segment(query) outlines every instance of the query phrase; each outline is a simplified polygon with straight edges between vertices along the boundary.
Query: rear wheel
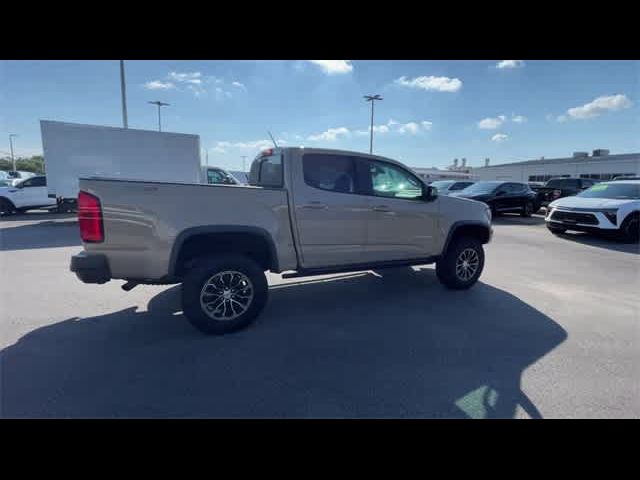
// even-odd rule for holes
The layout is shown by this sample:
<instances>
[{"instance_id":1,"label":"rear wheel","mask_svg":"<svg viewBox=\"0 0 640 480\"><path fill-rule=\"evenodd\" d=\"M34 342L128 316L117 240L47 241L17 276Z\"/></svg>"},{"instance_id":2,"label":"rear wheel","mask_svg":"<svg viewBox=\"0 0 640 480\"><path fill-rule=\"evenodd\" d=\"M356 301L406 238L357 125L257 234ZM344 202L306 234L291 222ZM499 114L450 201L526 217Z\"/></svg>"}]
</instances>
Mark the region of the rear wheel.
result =
<instances>
[{"instance_id":1,"label":"rear wheel","mask_svg":"<svg viewBox=\"0 0 640 480\"><path fill-rule=\"evenodd\" d=\"M534 206L532 202L526 202L523 207L521 214L521 216L526 217L531 217L533 213L534 209Z\"/></svg>"},{"instance_id":2,"label":"rear wheel","mask_svg":"<svg viewBox=\"0 0 640 480\"><path fill-rule=\"evenodd\" d=\"M182 301L183 311L190 323L203 333L219 335L239 330L249 325L259 314L266 303L268 292L267 280L263 270L258 264L248 257L239 255L225 255L225 256L202 259L199 265L188 272L183 282L182 291Z\"/></svg>"},{"instance_id":3,"label":"rear wheel","mask_svg":"<svg viewBox=\"0 0 640 480\"><path fill-rule=\"evenodd\" d=\"M449 247L446 252L436 264L436 274L441 283L450 289L468 289L476 283L482 272L484 264L484 251L481 242L472 237L463 237L455 240Z\"/></svg>"},{"instance_id":4,"label":"rear wheel","mask_svg":"<svg viewBox=\"0 0 640 480\"><path fill-rule=\"evenodd\" d=\"M0 198L0 216L5 216L13 214L15 211L15 207L12 202L6 199L2 198Z\"/></svg>"},{"instance_id":5,"label":"rear wheel","mask_svg":"<svg viewBox=\"0 0 640 480\"><path fill-rule=\"evenodd\" d=\"M627 217L623 222L618 232L619 238L627 242L640 242L640 214L632 214Z\"/></svg>"}]
</instances>

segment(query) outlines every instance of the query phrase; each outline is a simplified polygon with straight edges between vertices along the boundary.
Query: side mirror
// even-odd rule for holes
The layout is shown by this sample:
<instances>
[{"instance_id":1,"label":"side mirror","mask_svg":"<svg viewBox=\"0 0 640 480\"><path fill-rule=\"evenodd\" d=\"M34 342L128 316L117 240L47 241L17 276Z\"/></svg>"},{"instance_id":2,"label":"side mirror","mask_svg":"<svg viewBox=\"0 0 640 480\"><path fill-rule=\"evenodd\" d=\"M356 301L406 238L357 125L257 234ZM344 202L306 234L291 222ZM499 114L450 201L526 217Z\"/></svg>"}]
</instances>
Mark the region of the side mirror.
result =
<instances>
[{"instance_id":1,"label":"side mirror","mask_svg":"<svg viewBox=\"0 0 640 480\"><path fill-rule=\"evenodd\" d=\"M432 201L436 199L438 195L437 190L437 188L428 185L424 187L423 192L422 198L426 201Z\"/></svg>"}]
</instances>

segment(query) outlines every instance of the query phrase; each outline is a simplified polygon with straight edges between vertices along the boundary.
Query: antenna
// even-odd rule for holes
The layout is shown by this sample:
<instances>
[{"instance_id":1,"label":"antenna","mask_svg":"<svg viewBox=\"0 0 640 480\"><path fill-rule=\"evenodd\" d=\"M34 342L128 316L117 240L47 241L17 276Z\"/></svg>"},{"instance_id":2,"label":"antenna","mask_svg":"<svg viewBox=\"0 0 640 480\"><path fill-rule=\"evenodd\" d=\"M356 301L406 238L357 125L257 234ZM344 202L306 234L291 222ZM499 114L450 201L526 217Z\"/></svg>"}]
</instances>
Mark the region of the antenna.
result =
<instances>
[{"instance_id":1,"label":"antenna","mask_svg":"<svg viewBox=\"0 0 640 480\"><path fill-rule=\"evenodd\" d=\"M276 148L279 148L270 131L268 131L268 133L270 137Z\"/></svg>"}]
</instances>

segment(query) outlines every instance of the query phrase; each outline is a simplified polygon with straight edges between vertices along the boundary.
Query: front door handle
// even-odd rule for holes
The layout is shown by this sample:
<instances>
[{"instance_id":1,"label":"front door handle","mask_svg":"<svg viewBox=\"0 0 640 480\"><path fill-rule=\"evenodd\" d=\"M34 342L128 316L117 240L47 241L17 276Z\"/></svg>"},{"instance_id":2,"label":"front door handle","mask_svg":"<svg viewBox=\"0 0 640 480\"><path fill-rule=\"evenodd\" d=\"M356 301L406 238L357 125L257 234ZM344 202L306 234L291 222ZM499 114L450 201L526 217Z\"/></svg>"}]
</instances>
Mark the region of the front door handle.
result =
<instances>
[{"instance_id":1,"label":"front door handle","mask_svg":"<svg viewBox=\"0 0 640 480\"><path fill-rule=\"evenodd\" d=\"M388 206L384 205L381 205L372 207L373 212L374 211L381 212L391 212L391 210Z\"/></svg>"},{"instance_id":2,"label":"front door handle","mask_svg":"<svg viewBox=\"0 0 640 480\"><path fill-rule=\"evenodd\" d=\"M307 204L302 205L302 208L307 209L327 209L328 207L327 205L320 202L319 202L314 201Z\"/></svg>"}]
</instances>

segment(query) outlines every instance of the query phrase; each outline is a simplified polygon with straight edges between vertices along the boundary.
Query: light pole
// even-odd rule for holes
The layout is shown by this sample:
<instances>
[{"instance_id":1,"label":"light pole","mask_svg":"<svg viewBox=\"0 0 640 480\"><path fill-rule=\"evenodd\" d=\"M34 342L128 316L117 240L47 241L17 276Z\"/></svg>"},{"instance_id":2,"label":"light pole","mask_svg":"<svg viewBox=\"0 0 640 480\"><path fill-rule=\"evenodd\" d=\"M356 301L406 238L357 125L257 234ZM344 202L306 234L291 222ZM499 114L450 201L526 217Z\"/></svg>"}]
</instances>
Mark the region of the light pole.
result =
<instances>
[{"instance_id":1,"label":"light pole","mask_svg":"<svg viewBox=\"0 0 640 480\"><path fill-rule=\"evenodd\" d=\"M126 100L126 87L125 82L124 61L120 59L120 70L121 90L122 110L123 122L123 126L126 130L128 127L127 111Z\"/></svg>"},{"instance_id":2,"label":"light pole","mask_svg":"<svg viewBox=\"0 0 640 480\"><path fill-rule=\"evenodd\" d=\"M242 156L241 158L243 159L243 172L245 172L246 171L245 166L245 162L246 156Z\"/></svg>"},{"instance_id":3,"label":"light pole","mask_svg":"<svg viewBox=\"0 0 640 480\"><path fill-rule=\"evenodd\" d=\"M12 164L13 171L17 170L16 169L16 165L14 155L13 145L12 138L18 136L17 134L9 134L10 147Z\"/></svg>"},{"instance_id":4,"label":"light pole","mask_svg":"<svg viewBox=\"0 0 640 480\"><path fill-rule=\"evenodd\" d=\"M373 137L374 115L374 104L376 100L383 100L383 99L380 95L376 94L377 95L367 95L363 97L367 100L365 101L371 102L371 111L370 144L370 154L372 154Z\"/></svg>"},{"instance_id":5,"label":"light pole","mask_svg":"<svg viewBox=\"0 0 640 480\"><path fill-rule=\"evenodd\" d=\"M161 115L160 110L162 106L169 106L170 104L159 101L148 101L148 103L152 104L157 105L158 109L158 128L161 133Z\"/></svg>"}]
</instances>

